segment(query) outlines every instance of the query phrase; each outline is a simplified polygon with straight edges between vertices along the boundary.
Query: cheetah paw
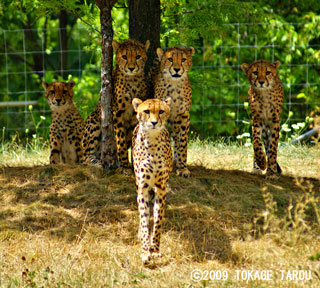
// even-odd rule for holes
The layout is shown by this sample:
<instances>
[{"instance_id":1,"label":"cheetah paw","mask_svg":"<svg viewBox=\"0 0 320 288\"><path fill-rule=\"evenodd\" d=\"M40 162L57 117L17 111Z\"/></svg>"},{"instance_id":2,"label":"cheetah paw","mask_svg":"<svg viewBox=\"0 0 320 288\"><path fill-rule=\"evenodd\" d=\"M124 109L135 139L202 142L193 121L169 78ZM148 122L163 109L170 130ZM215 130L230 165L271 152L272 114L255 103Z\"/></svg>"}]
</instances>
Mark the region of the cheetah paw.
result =
<instances>
[{"instance_id":1,"label":"cheetah paw","mask_svg":"<svg viewBox=\"0 0 320 288\"><path fill-rule=\"evenodd\" d=\"M279 178L279 176L275 173L267 173L266 175L266 179L269 180L275 180Z\"/></svg>"},{"instance_id":2,"label":"cheetah paw","mask_svg":"<svg viewBox=\"0 0 320 288\"><path fill-rule=\"evenodd\" d=\"M187 178L189 178L191 173L190 172L187 168L183 168L185 169L177 169L176 172L177 175L180 176Z\"/></svg>"},{"instance_id":3,"label":"cheetah paw","mask_svg":"<svg viewBox=\"0 0 320 288\"><path fill-rule=\"evenodd\" d=\"M146 265L150 262L151 258L149 251L147 252L142 252L140 256L142 261L144 265Z\"/></svg>"},{"instance_id":4,"label":"cheetah paw","mask_svg":"<svg viewBox=\"0 0 320 288\"><path fill-rule=\"evenodd\" d=\"M151 245L151 247L149 249L150 255L151 253L152 258L161 258L162 256L162 254L160 253L158 248L156 248L156 245Z\"/></svg>"},{"instance_id":5,"label":"cheetah paw","mask_svg":"<svg viewBox=\"0 0 320 288\"><path fill-rule=\"evenodd\" d=\"M118 170L120 174L128 176L132 175L132 170L129 168L124 167L120 167Z\"/></svg>"},{"instance_id":6,"label":"cheetah paw","mask_svg":"<svg viewBox=\"0 0 320 288\"><path fill-rule=\"evenodd\" d=\"M152 258L161 258L162 256L163 255L159 252L152 252L151 254Z\"/></svg>"},{"instance_id":7,"label":"cheetah paw","mask_svg":"<svg viewBox=\"0 0 320 288\"><path fill-rule=\"evenodd\" d=\"M255 168L255 166L252 170L252 173L258 175L262 175L262 170L259 168Z\"/></svg>"},{"instance_id":8,"label":"cheetah paw","mask_svg":"<svg viewBox=\"0 0 320 288\"><path fill-rule=\"evenodd\" d=\"M103 166L101 162L99 161L100 162L92 163L91 164L92 166L98 168L103 168Z\"/></svg>"}]
</instances>

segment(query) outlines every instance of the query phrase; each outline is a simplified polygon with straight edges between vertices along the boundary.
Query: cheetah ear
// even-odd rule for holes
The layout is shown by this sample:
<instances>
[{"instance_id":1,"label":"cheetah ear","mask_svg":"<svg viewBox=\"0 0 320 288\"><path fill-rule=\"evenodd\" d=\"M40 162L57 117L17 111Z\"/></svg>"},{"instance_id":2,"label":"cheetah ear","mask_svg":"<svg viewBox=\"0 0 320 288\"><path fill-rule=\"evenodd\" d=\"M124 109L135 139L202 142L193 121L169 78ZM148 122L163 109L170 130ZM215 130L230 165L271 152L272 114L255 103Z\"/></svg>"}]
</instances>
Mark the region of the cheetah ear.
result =
<instances>
[{"instance_id":1,"label":"cheetah ear","mask_svg":"<svg viewBox=\"0 0 320 288\"><path fill-rule=\"evenodd\" d=\"M243 63L240 67L242 71L243 71L246 75L249 69L250 65L246 63Z\"/></svg>"},{"instance_id":2,"label":"cheetah ear","mask_svg":"<svg viewBox=\"0 0 320 288\"><path fill-rule=\"evenodd\" d=\"M164 53L164 52L161 48L157 48L156 52L159 59L161 62L162 57Z\"/></svg>"},{"instance_id":3,"label":"cheetah ear","mask_svg":"<svg viewBox=\"0 0 320 288\"><path fill-rule=\"evenodd\" d=\"M47 89L49 85L49 84L44 81L41 82L41 83L44 89Z\"/></svg>"},{"instance_id":4,"label":"cheetah ear","mask_svg":"<svg viewBox=\"0 0 320 288\"><path fill-rule=\"evenodd\" d=\"M112 43L113 50L117 51L120 45L120 43L115 40L113 40Z\"/></svg>"},{"instance_id":5,"label":"cheetah ear","mask_svg":"<svg viewBox=\"0 0 320 288\"><path fill-rule=\"evenodd\" d=\"M146 52L149 48L150 46L150 42L148 39L145 44L145 50Z\"/></svg>"},{"instance_id":6,"label":"cheetah ear","mask_svg":"<svg viewBox=\"0 0 320 288\"><path fill-rule=\"evenodd\" d=\"M71 88L73 88L75 86L75 82L71 80L72 81L67 82L67 85Z\"/></svg>"},{"instance_id":7,"label":"cheetah ear","mask_svg":"<svg viewBox=\"0 0 320 288\"><path fill-rule=\"evenodd\" d=\"M164 102L169 106L167 107L171 108L172 99L173 98L169 97L164 100Z\"/></svg>"},{"instance_id":8,"label":"cheetah ear","mask_svg":"<svg viewBox=\"0 0 320 288\"><path fill-rule=\"evenodd\" d=\"M188 52L189 52L191 56L193 56L195 52L195 49L194 48L190 46L191 47L188 47L186 48Z\"/></svg>"},{"instance_id":9,"label":"cheetah ear","mask_svg":"<svg viewBox=\"0 0 320 288\"><path fill-rule=\"evenodd\" d=\"M278 59L276 62L272 63L275 68L277 69L280 65L280 61Z\"/></svg>"},{"instance_id":10,"label":"cheetah ear","mask_svg":"<svg viewBox=\"0 0 320 288\"><path fill-rule=\"evenodd\" d=\"M137 112L138 108L138 107L142 102L142 100L138 98L134 98L132 101L132 105L133 105L135 111Z\"/></svg>"}]
</instances>

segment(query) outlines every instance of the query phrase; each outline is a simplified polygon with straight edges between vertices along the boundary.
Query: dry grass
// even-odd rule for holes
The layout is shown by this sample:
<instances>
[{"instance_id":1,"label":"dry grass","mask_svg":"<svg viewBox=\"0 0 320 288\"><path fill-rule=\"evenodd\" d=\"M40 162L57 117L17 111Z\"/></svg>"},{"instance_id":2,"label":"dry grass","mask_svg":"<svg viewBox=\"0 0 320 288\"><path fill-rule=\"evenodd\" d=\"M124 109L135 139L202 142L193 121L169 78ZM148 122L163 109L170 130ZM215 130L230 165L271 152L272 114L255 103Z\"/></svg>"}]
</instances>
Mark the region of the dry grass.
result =
<instances>
[{"instance_id":1,"label":"dry grass","mask_svg":"<svg viewBox=\"0 0 320 288\"><path fill-rule=\"evenodd\" d=\"M32 154L21 151L14 158L9 151L0 153L0 258L0 287L303 287L320 287L319 194L320 190L320 148L297 147L285 147L279 153L279 161L284 173L277 181L267 182L263 177L250 174L252 159L252 148L218 143L213 144L196 141L190 144L189 159L193 178L185 179L171 175L161 247L163 257L144 267L139 259L140 245L136 239L138 220L135 189L133 177L110 173L94 168L67 165L55 166L47 165L48 153L47 149ZM193 269L228 271L228 280L191 281L190 274ZM272 271L272 281L254 280L246 281L236 279L236 270ZM311 271L311 281L289 281L281 279L281 270L287 271L300 270Z\"/></svg>"}]
</instances>

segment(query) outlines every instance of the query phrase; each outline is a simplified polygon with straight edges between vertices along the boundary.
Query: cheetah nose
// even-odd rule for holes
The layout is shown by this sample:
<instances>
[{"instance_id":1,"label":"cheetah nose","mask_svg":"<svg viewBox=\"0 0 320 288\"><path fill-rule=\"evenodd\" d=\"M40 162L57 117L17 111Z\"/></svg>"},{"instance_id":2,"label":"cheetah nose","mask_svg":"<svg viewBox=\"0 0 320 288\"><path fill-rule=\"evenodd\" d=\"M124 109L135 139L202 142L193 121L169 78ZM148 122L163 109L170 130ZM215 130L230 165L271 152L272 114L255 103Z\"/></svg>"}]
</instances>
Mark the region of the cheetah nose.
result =
<instances>
[{"instance_id":1,"label":"cheetah nose","mask_svg":"<svg viewBox=\"0 0 320 288\"><path fill-rule=\"evenodd\" d=\"M59 105L62 99L56 99L56 100Z\"/></svg>"},{"instance_id":2,"label":"cheetah nose","mask_svg":"<svg viewBox=\"0 0 320 288\"><path fill-rule=\"evenodd\" d=\"M180 68L174 68L174 70L177 74L180 70Z\"/></svg>"},{"instance_id":3,"label":"cheetah nose","mask_svg":"<svg viewBox=\"0 0 320 288\"><path fill-rule=\"evenodd\" d=\"M264 83L264 81L259 81L259 83L262 87Z\"/></svg>"},{"instance_id":4,"label":"cheetah nose","mask_svg":"<svg viewBox=\"0 0 320 288\"><path fill-rule=\"evenodd\" d=\"M159 122L155 121L150 122L154 125L152 126L154 126Z\"/></svg>"},{"instance_id":5,"label":"cheetah nose","mask_svg":"<svg viewBox=\"0 0 320 288\"><path fill-rule=\"evenodd\" d=\"M134 69L134 67L128 67L128 68L132 73Z\"/></svg>"}]
</instances>

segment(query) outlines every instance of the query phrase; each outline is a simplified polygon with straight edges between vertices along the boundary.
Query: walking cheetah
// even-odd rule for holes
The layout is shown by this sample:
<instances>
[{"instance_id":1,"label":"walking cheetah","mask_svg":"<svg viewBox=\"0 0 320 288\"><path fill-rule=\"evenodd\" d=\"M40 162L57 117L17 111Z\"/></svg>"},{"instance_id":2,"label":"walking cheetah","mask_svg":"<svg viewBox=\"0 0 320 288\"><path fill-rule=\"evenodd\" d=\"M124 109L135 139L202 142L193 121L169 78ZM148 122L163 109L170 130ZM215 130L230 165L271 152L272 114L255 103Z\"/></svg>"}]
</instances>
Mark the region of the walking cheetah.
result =
<instances>
[{"instance_id":1,"label":"walking cheetah","mask_svg":"<svg viewBox=\"0 0 320 288\"><path fill-rule=\"evenodd\" d=\"M174 47L164 51L160 48L157 49L157 54L160 62L158 67L153 67L151 74L151 81L154 85L155 98L162 100L164 100L168 97L172 97L171 113L168 121L170 125L170 129L174 144L174 160L177 174L186 177L190 177L190 172L187 167L187 150L188 134L190 122L190 109L192 93L191 85L188 76L188 72L192 65L192 57L194 54L194 48L192 47L184 48Z\"/></svg>"},{"instance_id":2,"label":"walking cheetah","mask_svg":"<svg viewBox=\"0 0 320 288\"><path fill-rule=\"evenodd\" d=\"M136 97L132 102L134 108L137 113L137 118L139 122L133 133L132 157L137 189L137 200L140 218L139 231L138 235L142 243L142 248L141 259L145 265L150 261L151 256L160 256L160 236L162 223L164 215L164 209L166 198L166 191L167 185L172 168L172 153L169 134L166 128L166 122L170 113L171 98L167 98L164 102L157 99L151 99L144 102ZM153 233L150 241L149 228L149 221L150 193L154 188L154 207L153 212L154 218Z\"/></svg>"},{"instance_id":3,"label":"walking cheetah","mask_svg":"<svg viewBox=\"0 0 320 288\"><path fill-rule=\"evenodd\" d=\"M84 124L79 112L73 102L73 88L75 84L73 81L63 82L56 81L50 84L43 82L41 83L45 90L45 97L47 100L52 111L52 122L50 128L50 164L66 163L71 164L79 163L83 162L83 151L81 141L84 125Z\"/></svg>"},{"instance_id":4,"label":"walking cheetah","mask_svg":"<svg viewBox=\"0 0 320 288\"><path fill-rule=\"evenodd\" d=\"M144 68L147 58L147 53L150 43L148 40L145 45L133 40L128 40L121 44L114 40L112 43L116 56L116 66L113 72L113 94L112 105L114 126L117 146L117 151L120 167L125 168L129 168L128 154L128 150L131 146L132 138L132 132L137 122L132 104L132 99L136 97L145 100L147 97L147 88L144 73ZM88 118L85 125L85 130L83 140L83 144L86 161L93 165L101 166L101 105L100 98L96 108Z\"/></svg>"},{"instance_id":5,"label":"walking cheetah","mask_svg":"<svg viewBox=\"0 0 320 288\"><path fill-rule=\"evenodd\" d=\"M281 169L277 161L277 152L280 129L280 118L284 96L283 87L282 83L278 75L277 69L280 65L279 61L272 63L265 60L258 60L250 65L245 63L241 64L241 68L246 75L250 85L248 93L249 97L249 104L251 109L253 122L252 130L254 154L253 172L260 174L267 168L266 178L271 179L276 178L277 173L281 174ZM262 136L267 156L267 162L261 141L261 136Z\"/></svg>"}]
</instances>

